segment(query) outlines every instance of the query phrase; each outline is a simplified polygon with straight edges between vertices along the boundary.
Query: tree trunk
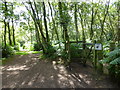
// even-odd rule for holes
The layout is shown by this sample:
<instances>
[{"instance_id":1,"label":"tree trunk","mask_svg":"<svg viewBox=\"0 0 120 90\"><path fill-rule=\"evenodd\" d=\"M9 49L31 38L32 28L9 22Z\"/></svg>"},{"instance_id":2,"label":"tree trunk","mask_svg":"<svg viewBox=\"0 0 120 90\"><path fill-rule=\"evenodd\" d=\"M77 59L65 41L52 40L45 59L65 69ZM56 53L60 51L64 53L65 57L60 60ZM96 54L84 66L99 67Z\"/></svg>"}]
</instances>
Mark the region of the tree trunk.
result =
<instances>
[{"instance_id":1,"label":"tree trunk","mask_svg":"<svg viewBox=\"0 0 120 90\"><path fill-rule=\"evenodd\" d=\"M59 37L56 25L55 26L55 21L53 17L52 8L50 2L48 2L51 12L52 22L53 20L53 25L57 38L58 42L59 41ZM60 48L60 43L59 46Z\"/></svg>"},{"instance_id":2,"label":"tree trunk","mask_svg":"<svg viewBox=\"0 0 120 90\"><path fill-rule=\"evenodd\" d=\"M13 37L13 44L16 45L15 36L15 31L14 24L14 20L12 16L12 25L13 35L12 39ZM12 7L12 15L14 15L13 8L13 4Z\"/></svg>"},{"instance_id":3,"label":"tree trunk","mask_svg":"<svg viewBox=\"0 0 120 90\"><path fill-rule=\"evenodd\" d=\"M11 34L11 32L9 22L7 22L8 30L8 32L9 44L10 45L12 46Z\"/></svg>"},{"instance_id":4,"label":"tree trunk","mask_svg":"<svg viewBox=\"0 0 120 90\"><path fill-rule=\"evenodd\" d=\"M108 13L110 0L109 0L108 5L107 4L105 10L107 11L104 11L105 13L104 17L101 23L101 33L100 38L101 40L104 32L104 25L106 18L106 17Z\"/></svg>"},{"instance_id":5,"label":"tree trunk","mask_svg":"<svg viewBox=\"0 0 120 90\"><path fill-rule=\"evenodd\" d=\"M46 36L47 42L49 42L49 38L47 25L46 15L46 11L44 1L43 4L43 12L44 20L44 24L46 32Z\"/></svg>"},{"instance_id":6,"label":"tree trunk","mask_svg":"<svg viewBox=\"0 0 120 90\"><path fill-rule=\"evenodd\" d=\"M79 34L77 22L77 3L75 3L75 7L74 14L75 22L76 34L76 40L78 43L79 38Z\"/></svg>"},{"instance_id":7,"label":"tree trunk","mask_svg":"<svg viewBox=\"0 0 120 90\"><path fill-rule=\"evenodd\" d=\"M62 12L63 7L62 9L62 3L60 1L58 4L60 17L61 27L62 25L65 36L65 52L67 55L67 60L66 65L69 65L70 63L70 46L69 37L67 29L68 22L65 21L65 17L64 19L63 16L65 13ZM66 17L66 19L67 19L67 18Z\"/></svg>"},{"instance_id":8,"label":"tree trunk","mask_svg":"<svg viewBox=\"0 0 120 90\"><path fill-rule=\"evenodd\" d=\"M83 49L87 48L86 47L85 42L86 44L86 41L84 29L84 24L83 26L84 23L81 13L79 13L81 19L80 23L81 22L82 31L82 35L83 45Z\"/></svg>"},{"instance_id":9,"label":"tree trunk","mask_svg":"<svg viewBox=\"0 0 120 90\"><path fill-rule=\"evenodd\" d=\"M5 48L6 46L6 39L7 27L7 21L6 23L7 15L7 2L4 2L5 6L5 14L4 12L5 16L4 23L5 27L4 32L4 38Z\"/></svg>"},{"instance_id":10,"label":"tree trunk","mask_svg":"<svg viewBox=\"0 0 120 90\"><path fill-rule=\"evenodd\" d=\"M40 42L40 37L38 27L37 23L39 18L38 16L37 18L35 11L36 10L37 12L36 8L36 5L34 1L35 9L35 10L34 10L31 2L30 1L30 5L33 13L34 18L32 19L34 19L34 23L36 30L36 36L37 44L40 44L41 40ZM37 13L37 14L38 14L39 13Z\"/></svg>"},{"instance_id":11,"label":"tree trunk","mask_svg":"<svg viewBox=\"0 0 120 90\"><path fill-rule=\"evenodd\" d=\"M12 20L12 24L13 36L13 44L16 45L15 37L15 33L14 24L13 17Z\"/></svg>"},{"instance_id":12,"label":"tree trunk","mask_svg":"<svg viewBox=\"0 0 120 90\"><path fill-rule=\"evenodd\" d=\"M92 6L92 15L91 22L91 26L90 37L91 41L92 40L93 34L93 28L94 16L94 11Z\"/></svg>"},{"instance_id":13,"label":"tree trunk","mask_svg":"<svg viewBox=\"0 0 120 90\"><path fill-rule=\"evenodd\" d=\"M4 22L4 42L6 48L6 38L7 26L5 19Z\"/></svg>"}]
</instances>

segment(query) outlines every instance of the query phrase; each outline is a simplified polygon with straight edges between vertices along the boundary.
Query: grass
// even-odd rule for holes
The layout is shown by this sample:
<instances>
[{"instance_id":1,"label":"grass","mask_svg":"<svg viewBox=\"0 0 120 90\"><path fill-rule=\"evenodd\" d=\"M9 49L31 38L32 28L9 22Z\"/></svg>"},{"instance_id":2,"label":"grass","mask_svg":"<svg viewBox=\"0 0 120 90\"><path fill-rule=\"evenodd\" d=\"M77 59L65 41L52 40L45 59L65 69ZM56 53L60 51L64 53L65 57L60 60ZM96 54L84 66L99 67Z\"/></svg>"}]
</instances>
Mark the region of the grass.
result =
<instances>
[{"instance_id":1,"label":"grass","mask_svg":"<svg viewBox=\"0 0 120 90\"><path fill-rule=\"evenodd\" d=\"M43 52L40 51L19 51L14 54L16 55L27 55L32 53L33 54L39 54Z\"/></svg>"},{"instance_id":2,"label":"grass","mask_svg":"<svg viewBox=\"0 0 120 90\"><path fill-rule=\"evenodd\" d=\"M14 54L16 55L25 55L30 54L28 52L24 51L19 51Z\"/></svg>"},{"instance_id":3,"label":"grass","mask_svg":"<svg viewBox=\"0 0 120 90\"><path fill-rule=\"evenodd\" d=\"M42 54L42 51L30 51L27 53L38 54Z\"/></svg>"},{"instance_id":4,"label":"grass","mask_svg":"<svg viewBox=\"0 0 120 90\"><path fill-rule=\"evenodd\" d=\"M4 65L8 62L14 60L13 58L15 57L12 56L7 58L2 58L0 61L0 65Z\"/></svg>"},{"instance_id":5,"label":"grass","mask_svg":"<svg viewBox=\"0 0 120 90\"><path fill-rule=\"evenodd\" d=\"M15 55L23 55L34 54L42 54L42 51L18 51L14 53L16 54ZM4 65L8 62L14 60L14 54L13 56L11 56L7 58L0 58L0 65Z\"/></svg>"}]
</instances>

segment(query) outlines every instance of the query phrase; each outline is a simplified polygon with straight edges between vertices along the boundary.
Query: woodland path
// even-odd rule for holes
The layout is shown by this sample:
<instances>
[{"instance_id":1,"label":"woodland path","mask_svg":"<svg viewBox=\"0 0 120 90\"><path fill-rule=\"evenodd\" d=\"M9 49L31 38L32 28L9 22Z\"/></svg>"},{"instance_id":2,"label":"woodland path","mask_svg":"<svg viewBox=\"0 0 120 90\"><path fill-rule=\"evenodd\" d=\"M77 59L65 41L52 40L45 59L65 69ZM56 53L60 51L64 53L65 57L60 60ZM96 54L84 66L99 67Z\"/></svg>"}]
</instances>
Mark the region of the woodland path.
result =
<instances>
[{"instance_id":1,"label":"woodland path","mask_svg":"<svg viewBox=\"0 0 120 90\"><path fill-rule=\"evenodd\" d=\"M114 88L115 86L110 82L108 77L95 73L95 72L88 64L85 68L81 65L73 63L72 66L72 70L66 70L64 66L60 65L54 65L52 62L39 59L39 54L30 54L28 55L18 55L14 57L12 61L7 62L3 67L2 65L2 87L5 88Z\"/></svg>"}]
</instances>

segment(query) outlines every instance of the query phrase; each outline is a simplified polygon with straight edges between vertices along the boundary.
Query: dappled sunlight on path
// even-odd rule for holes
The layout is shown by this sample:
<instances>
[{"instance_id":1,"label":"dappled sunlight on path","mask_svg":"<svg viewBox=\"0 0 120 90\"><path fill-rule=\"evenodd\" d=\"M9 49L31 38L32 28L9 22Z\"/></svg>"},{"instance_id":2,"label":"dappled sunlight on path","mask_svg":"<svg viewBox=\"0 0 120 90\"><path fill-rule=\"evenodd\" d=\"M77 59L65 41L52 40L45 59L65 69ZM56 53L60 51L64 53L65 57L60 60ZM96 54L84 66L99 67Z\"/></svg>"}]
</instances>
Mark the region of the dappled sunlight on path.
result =
<instances>
[{"instance_id":1,"label":"dappled sunlight on path","mask_svg":"<svg viewBox=\"0 0 120 90\"><path fill-rule=\"evenodd\" d=\"M84 67L78 64L74 64L74 62L71 67L72 67L72 71L68 70L62 65L56 65L53 63L49 61L41 60L39 58L39 54L31 54L27 55L23 55L19 56L18 55L14 57L14 60L8 63L2 67L3 73L2 71L3 79L3 88L89 88L99 87L108 88L106 87L110 88L114 86L109 82L106 81L106 79L102 81L102 79L100 80L96 80L96 77L98 76L91 76L96 74L94 72L91 67Z\"/></svg>"}]
</instances>

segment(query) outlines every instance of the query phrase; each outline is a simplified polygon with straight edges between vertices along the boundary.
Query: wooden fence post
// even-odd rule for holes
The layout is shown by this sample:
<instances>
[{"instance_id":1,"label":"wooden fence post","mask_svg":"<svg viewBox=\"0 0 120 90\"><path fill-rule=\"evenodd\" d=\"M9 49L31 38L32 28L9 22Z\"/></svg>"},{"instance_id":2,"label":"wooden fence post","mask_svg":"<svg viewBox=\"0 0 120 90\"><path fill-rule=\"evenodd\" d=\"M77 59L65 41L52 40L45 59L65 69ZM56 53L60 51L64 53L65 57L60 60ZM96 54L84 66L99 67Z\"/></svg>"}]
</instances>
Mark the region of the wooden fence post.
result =
<instances>
[{"instance_id":1,"label":"wooden fence post","mask_svg":"<svg viewBox=\"0 0 120 90\"><path fill-rule=\"evenodd\" d=\"M115 48L115 42L110 42L110 51L113 51Z\"/></svg>"},{"instance_id":2,"label":"wooden fence post","mask_svg":"<svg viewBox=\"0 0 120 90\"><path fill-rule=\"evenodd\" d=\"M98 57L97 55L98 59L98 63L97 61L98 65L98 71L101 73L103 73L103 63L102 65L99 61L103 59L103 46L101 42L101 40L96 41L99 43L101 43L101 50L99 50L97 51Z\"/></svg>"},{"instance_id":3,"label":"wooden fence post","mask_svg":"<svg viewBox=\"0 0 120 90\"><path fill-rule=\"evenodd\" d=\"M97 70L102 73L103 71L103 66L100 62L99 64L99 60L103 59L103 51L101 41L94 41L94 46L95 44L94 49L94 59L93 57L94 66L95 70ZM97 51L96 46L98 43L98 47L100 44L101 48L102 49L97 48L99 49Z\"/></svg>"},{"instance_id":4,"label":"wooden fence post","mask_svg":"<svg viewBox=\"0 0 120 90\"><path fill-rule=\"evenodd\" d=\"M97 50L96 52L95 47L94 45L93 56L93 64L96 71L97 68ZM93 44L94 43L95 46L96 40L94 40Z\"/></svg>"}]
</instances>

